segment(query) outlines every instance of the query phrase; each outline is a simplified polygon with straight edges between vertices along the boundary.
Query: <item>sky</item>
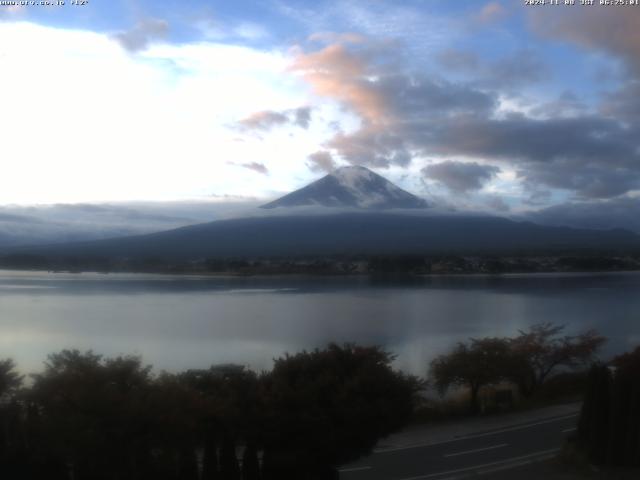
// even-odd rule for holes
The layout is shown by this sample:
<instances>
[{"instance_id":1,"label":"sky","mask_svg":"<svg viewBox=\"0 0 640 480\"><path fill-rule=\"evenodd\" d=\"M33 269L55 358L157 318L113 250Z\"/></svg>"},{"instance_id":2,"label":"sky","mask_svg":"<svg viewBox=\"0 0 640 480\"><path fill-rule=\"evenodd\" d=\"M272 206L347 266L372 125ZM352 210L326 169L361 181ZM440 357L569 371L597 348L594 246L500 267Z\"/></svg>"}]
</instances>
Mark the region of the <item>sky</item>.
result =
<instances>
[{"instance_id":1,"label":"sky","mask_svg":"<svg viewBox=\"0 0 640 480\"><path fill-rule=\"evenodd\" d=\"M526 6L522 0L427 0L205 1L67 0L64 5L0 5L0 205L182 200L253 201L272 198L302 186L338 166L364 165L435 204L500 213L536 212L555 218L640 212L640 7L563 5Z\"/></svg>"}]
</instances>

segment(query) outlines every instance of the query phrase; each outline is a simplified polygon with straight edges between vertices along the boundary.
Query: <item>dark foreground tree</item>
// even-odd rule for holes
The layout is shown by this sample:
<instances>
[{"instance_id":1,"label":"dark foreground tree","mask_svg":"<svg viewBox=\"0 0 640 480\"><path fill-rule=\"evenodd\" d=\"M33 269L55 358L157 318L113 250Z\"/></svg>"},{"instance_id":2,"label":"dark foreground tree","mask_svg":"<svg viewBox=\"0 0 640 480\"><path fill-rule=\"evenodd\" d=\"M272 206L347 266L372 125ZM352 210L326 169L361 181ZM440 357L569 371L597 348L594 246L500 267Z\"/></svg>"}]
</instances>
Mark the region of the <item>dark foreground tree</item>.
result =
<instances>
[{"instance_id":1,"label":"dark foreground tree","mask_svg":"<svg viewBox=\"0 0 640 480\"><path fill-rule=\"evenodd\" d=\"M13 395L22 384L23 378L16 370L15 363L10 359L0 360L0 404L4 401L6 402L9 397Z\"/></svg>"},{"instance_id":2,"label":"dark foreground tree","mask_svg":"<svg viewBox=\"0 0 640 480\"><path fill-rule=\"evenodd\" d=\"M122 357L106 360L92 352L64 351L50 356L43 373L34 376L34 383L28 397L33 415L32 422L38 426L37 442L34 455L53 456L60 464L67 465L76 480L116 478L126 472L143 468L148 459L148 436L150 432L149 411L149 376L150 368L142 365L138 357Z\"/></svg>"},{"instance_id":3,"label":"dark foreground tree","mask_svg":"<svg viewBox=\"0 0 640 480\"><path fill-rule=\"evenodd\" d=\"M0 360L0 476L12 474L10 470L14 470L24 453L24 442L21 430L21 413L20 408L16 401L16 394L18 390L22 385L23 377L16 371L15 364L11 359Z\"/></svg>"},{"instance_id":4,"label":"dark foreground tree","mask_svg":"<svg viewBox=\"0 0 640 480\"><path fill-rule=\"evenodd\" d=\"M501 338L484 338L482 339L471 339L469 343L459 343L451 353L439 356L431 362L430 375L439 391L443 394L452 386L468 387L470 394L470 411L476 414L479 410L478 395L481 387L496 383L506 378L508 373L511 369L512 356L508 340Z\"/></svg>"},{"instance_id":5,"label":"dark foreground tree","mask_svg":"<svg viewBox=\"0 0 640 480\"><path fill-rule=\"evenodd\" d=\"M611 366L597 365L590 370L588 385L578 425L578 437L591 462L603 465L640 467L640 346L632 352L616 357Z\"/></svg>"},{"instance_id":6,"label":"dark foreground tree","mask_svg":"<svg viewBox=\"0 0 640 480\"><path fill-rule=\"evenodd\" d=\"M393 370L391 366L394 356L376 347L359 347L349 344L341 346L332 343L327 349L301 353L276 360L273 370L262 379L267 418L264 433L263 480L304 480L337 478L337 466L356 459L370 452L378 440L405 425L412 413L416 395L422 384L415 378Z\"/></svg>"},{"instance_id":7,"label":"dark foreground tree","mask_svg":"<svg viewBox=\"0 0 640 480\"><path fill-rule=\"evenodd\" d=\"M550 323L542 323L531 326L528 331L520 331L520 335L511 340L511 346L514 356L510 365L511 370L508 376L517 386L521 394L526 397L532 396L543 383L555 372L560 369L583 367L592 362L597 351L605 343L605 338L599 335L593 329L575 336L561 335L566 327L554 325Z\"/></svg>"}]
</instances>

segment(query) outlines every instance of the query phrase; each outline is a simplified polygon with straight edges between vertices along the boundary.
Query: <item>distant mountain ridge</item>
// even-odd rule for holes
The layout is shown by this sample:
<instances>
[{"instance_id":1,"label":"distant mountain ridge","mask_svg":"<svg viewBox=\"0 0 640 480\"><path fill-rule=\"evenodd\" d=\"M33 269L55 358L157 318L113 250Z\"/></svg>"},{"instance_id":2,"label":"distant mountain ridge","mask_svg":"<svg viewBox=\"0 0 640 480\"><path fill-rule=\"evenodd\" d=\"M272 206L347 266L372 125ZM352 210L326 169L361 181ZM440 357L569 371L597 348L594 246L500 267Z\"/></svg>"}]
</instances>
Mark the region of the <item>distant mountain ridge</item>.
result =
<instances>
[{"instance_id":1,"label":"distant mountain ridge","mask_svg":"<svg viewBox=\"0 0 640 480\"><path fill-rule=\"evenodd\" d=\"M545 226L498 217L465 215L439 215L427 208L427 202L401 189L379 175L363 167L342 167L310 184L261 207L267 209L278 209L278 213L254 212L256 216L213 221L144 235L44 246L4 249L4 253L35 254L47 257L68 258L90 257L133 260L153 257L186 261L198 261L206 258L293 257L306 256L357 255L506 254L519 255L585 251L598 252L640 252L640 236L625 230L592 230ZM336 207L301 214L300 206Z\"/></svg>"},{"instance_id":2,"label":"distant mountain ridge","mask_svg":"<svg viewBox=\"0 0 640 480\"><path fill-rule=\"evenodd\" d=\"M13 249L11 253L25 253L56 257L70 256L79 257L140 258L161 257L166 259L187 260L213 258L323 256L327 255L432 254L520 254L587 251L640 251L640 236L624 230L603 231L574 229L566 227L548 227L526 222L517 222L497 217L473 217L427 216L372 212L306 216L267 216L215 221L152 234L88 242Z\"/></svg>"},{"instance_id":3,"label":"distant mountain ridge","mask_svg":"<svg viewBox=\"0 0 640 480\"><path fill-rule=\"evenodd\" d=\"M267 209L287 207L312 206L335 207L350 207L379 210L392 209L408 209L425 208L429 206L426 201L402 189L383 177L362 166L345 166L337 169L320 179L304 187L260 207Z\"/></svg>"}]
</instances>

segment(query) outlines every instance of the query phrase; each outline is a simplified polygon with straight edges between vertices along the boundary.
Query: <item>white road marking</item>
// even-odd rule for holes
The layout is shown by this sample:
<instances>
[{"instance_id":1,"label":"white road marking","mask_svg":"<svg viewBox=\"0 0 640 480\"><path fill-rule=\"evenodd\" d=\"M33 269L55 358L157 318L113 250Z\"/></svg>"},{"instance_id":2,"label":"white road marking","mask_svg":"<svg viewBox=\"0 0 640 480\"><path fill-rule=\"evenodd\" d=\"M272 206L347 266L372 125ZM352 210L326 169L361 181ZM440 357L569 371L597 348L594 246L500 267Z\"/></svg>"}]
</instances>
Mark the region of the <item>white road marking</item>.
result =
<instances>
[{"instance_id":1,"label":"white road marking","mask_svg":"<svg viewBox=\"0 0 640 480\"><path fill-rule=\"evenodd\" d=\"M414 444L409 446L374 450L374 454L379 454L425 447L450 443L489 436L507 432L519 430L545 424L552 423L574 417L576 417L580 414L578 413L568 415L525 425L520 425L484 433L460 437L440 442Z\"/></svg>"},{"instance_id":2,"label":"white road marking","mask_svg":"<svg viewBox=\"0 0 640 480\"><path fill-rule=\"evenodd\" d=\"M562 430L562 433L566 433L571 432L577 430L577 428L575 427L571 428L569 428Z\"/></svg>"},{"instance_id":3,"label":"white road marking","mask_svg":"<svg viewBox=\"0 0 640 480\"><path fill-rule=\"evenodd\" d=\"M508 446L508 444L504 443L506 444L501 444L482 448L448 454L442 455L445 457L454 457L463 455L468 454L480 452L493 449L502 448Z\"/></svg>"},{"instance_id":4,"label":"white road marking","mask_svg":"<svg viewBox=\"0 0 640 480\"><path fill-rule=\"evenodd\" d=\"M340 473L351 472L361 471L368 470L369 470L373 467L369 466L364 466L362 467L357 467L342 469L339 470Z\"/></svg>"},{"instance_id":5,"label":"white road marking","mask_svg":"<svg viewBox=\"0 0 640 480\"><path fill-rule=\"evenodd\" d=\"M551 449L530 454L499 461L453 470L419 476L410 477L401 479L402 480L425 480L430 478L441 477L448 475L468 472L485 468L527 461L536 457L541 457L555 453L561 450L559 449Z\"/></svg>"}]
</instances>

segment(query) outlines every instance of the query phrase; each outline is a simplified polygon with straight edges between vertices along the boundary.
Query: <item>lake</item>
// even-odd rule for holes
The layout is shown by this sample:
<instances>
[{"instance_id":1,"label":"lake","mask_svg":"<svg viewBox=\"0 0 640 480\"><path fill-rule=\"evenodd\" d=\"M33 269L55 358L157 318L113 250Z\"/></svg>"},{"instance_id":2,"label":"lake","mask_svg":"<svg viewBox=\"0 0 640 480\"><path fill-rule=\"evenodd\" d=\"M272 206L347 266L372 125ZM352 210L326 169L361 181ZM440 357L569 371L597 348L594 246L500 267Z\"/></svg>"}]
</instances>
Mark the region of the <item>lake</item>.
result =
<instances>
[{"instance_id":1,"label":"lake","mask_svg":"<svg viewBox=\"0 0 640 480\"><path fill-rule=\"evenodd\" d=\"M566 325L568 334L594 328L609 338L603 356L619 353L640 344L640 273L435 276L396 280L361 277L211 277L134 274L60 273L0 271L0 358L12 357L24 372L40 371L47 354L66 348L90 349L106 355L136 354L157 368L173 371L222 363L240 363L256 369L270 368L273 357L321 346L331 341L382 345L397 355L396 366L410 372L424 376L430 359L469 337L513 335L532 324L547 321Z\"/></svg>"}]
</instances>

